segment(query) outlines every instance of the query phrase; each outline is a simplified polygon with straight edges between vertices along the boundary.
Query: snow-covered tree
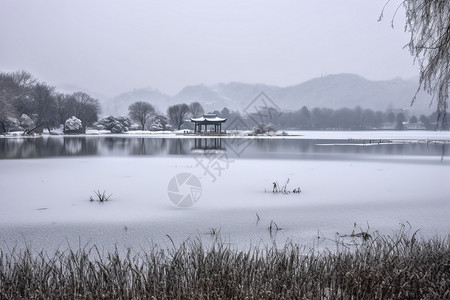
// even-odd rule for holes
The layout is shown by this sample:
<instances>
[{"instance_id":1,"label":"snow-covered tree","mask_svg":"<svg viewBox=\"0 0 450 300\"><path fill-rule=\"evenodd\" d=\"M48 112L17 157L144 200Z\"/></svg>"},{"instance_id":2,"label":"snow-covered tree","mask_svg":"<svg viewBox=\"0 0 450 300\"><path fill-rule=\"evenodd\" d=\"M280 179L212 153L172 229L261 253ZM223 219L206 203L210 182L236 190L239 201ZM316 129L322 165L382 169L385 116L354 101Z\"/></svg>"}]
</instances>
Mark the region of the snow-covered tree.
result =
<instances>
[{"instance_id":1,"label":"snow-covered tree","mask_svg":"<svg viewBox=\"0 0 450 300\"><path fill-rule=\"evenodd\" d=\"M35 127L35 123L34 122L28 115L24 114L22 114L19 120L19 124L22 128L26 130L31 129Z\"/></svg>"},{"instance_id":2,"label":"snow-covered tree","mask_svg":"<svg viewBox=\"0 0 450 300\"><path fill-rule=\"evenodd\" d=\"M159 131L162 130L168 130L168 118L162 115L158 115L153 121L151 125L151 130Z\"/></svg>"},{"instance_id":3,"label":"snow-covered tree","mask_svg":"<svg viewBox=\"0 0 450 300\"><path fill-rule=\"evenodd\" d=\"M5 133L14 130L22 130L22 128L20 128L19 120L16 118L11 116L7 116L7 117L0 121L0 134L3 133Z\"/></svg>"},{"instance_id":4,"label":"snow-covered tree","mask_svg":"<svg viewBox=\"0 0 450 300\"><path fill-rule=\"evenodd\" d=\"M277 131L276 127L272 124L271 123L267 124L267 125L263 123L259 124L253 128L253 134L264 134L272 132L276 132Z\"/></svg>"},{"instance_id":5,"label":"snow-covered tree","mask_svg":"<svg viewBox=\"0 0 450 300\"><path fill-rule=\"evenodd\" d=\"M109 116L100 120L97 124L97 128L100 129L110 130L113 133L118 133L127 132L131 126L131 122L129 118L121 116L119 117Z\"/></svg>"},{"instance_id":6,"label":"snow-covered tree","mask_svg":"<svg viewBox=\"0 0 450 300\"><path fill-rule=\"evenodd\" d=\"M65 130L72 131L79 131L83 128L82 123L82 121L74 116L71 117L65 121Z\"/></svg>"}]
</instances>

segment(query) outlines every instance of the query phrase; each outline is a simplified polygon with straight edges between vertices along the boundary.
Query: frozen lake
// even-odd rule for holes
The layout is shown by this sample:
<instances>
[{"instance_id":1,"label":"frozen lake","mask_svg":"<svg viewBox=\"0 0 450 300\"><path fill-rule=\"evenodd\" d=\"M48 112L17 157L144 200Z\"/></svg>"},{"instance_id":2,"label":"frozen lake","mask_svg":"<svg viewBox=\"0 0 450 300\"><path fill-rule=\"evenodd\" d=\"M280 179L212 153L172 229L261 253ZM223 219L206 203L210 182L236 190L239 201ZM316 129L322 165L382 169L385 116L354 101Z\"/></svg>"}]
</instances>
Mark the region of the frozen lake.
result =
<instances>
[{"instance_id":1,"label":"frozen lake","mask_svg":"<svg viewBox=\"0 0 450 300\"><path fill-rule=\"evenodd\" d=\"M319 233L333 239L335 232L349 235L356 221L365 230L368 223L372 229L390 234L399 228L399 223L408 222L424 236L450 234L450 186L448 182L450 171L450 160L447 156L450 138L450 132L391 132L296 132L297 136L254 138L237 137L196 139L184 136L141 135L91 136L50 136L35 138L0 138L0 237L2 248L29 245L36 249L52 249L94 242L110 250L115 245L140 249L155 243L170 245L169 235L175 242L198 237L206 241L215 239L209 232L218 230L223 240L239 247L262 242L283 244L288 240L304 244L312 244ZM113 196L107 203L89 202L94 190L105 191ZM288 194L272 194L274 180L282 187L289 178ZM191 195L195 203L187 208L176 205L172 201L192 199L186 195ZM268 228L272 220L283 229L270 234ZM191 182L182 183L183 174L198 179L199 185ZM301 195L291 191L299 187L302 191ZM179 190L174 190L173 182L179 185Z\"/></svg>"}]
</instances>

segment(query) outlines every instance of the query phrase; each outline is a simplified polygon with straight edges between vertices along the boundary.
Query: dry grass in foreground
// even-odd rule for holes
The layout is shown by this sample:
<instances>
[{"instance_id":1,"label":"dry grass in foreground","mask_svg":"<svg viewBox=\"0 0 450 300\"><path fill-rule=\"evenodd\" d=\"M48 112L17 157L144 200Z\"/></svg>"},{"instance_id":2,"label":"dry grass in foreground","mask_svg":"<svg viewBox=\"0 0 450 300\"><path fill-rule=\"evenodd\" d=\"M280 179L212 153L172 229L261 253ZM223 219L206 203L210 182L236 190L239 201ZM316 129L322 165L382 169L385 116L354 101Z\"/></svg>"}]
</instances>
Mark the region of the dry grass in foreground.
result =
<instances>
[{"instance_id":1,"label":"dry grass in foreground","mask_svg":"<svg viewBox=\"0 0 450 300\"><path fill-rule=\"evenodd\" d=\"M413 235L401 231L394 236L375 235L350 250L344 247L337 251L322 251L318 253L293 244L287 244L281 249L269 246L253 248L247 251L232 249L219 241L208 248L199 241L187 241L180 246L169 249L155 247L145 252L121 254L117 251L102 256L96 247L56 253L49 255L45 252L35 253L31 250L10 253L0 252L0 299L143 299L185 299L189 298L222 299L281 299L450 299L450 257L449 238L418 239Z\"/></svg>"}]
</instances>

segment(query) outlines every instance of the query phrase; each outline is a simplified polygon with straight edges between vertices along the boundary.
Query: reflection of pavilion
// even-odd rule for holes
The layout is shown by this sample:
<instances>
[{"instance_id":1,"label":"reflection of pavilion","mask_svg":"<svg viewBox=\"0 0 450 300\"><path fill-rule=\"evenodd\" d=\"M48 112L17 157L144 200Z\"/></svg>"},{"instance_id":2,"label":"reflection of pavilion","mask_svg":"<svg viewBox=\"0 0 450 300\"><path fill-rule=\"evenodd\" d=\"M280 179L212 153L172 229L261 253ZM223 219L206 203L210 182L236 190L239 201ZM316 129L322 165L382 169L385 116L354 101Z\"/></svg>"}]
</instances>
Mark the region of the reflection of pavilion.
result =
<instances>
[{"instance_id":1,"label":"reflection of pavilion","mask_svg":"<svg viewBox=\"0 0 450 300\"><path fill-rule=\"evenodd\" d=\"M214 133L221 133L221 127L222 123L226 122L227 119L218 117L217 116L216 114L205 114L201 117L197 118L191 118L191 122L195 122L195 128L194 132L197 133L201 133L202 131L202 126L204 126L204 132L208 132L208 125L213 125L214 127Z\"/></svg>"},{"instance_id":2,"label":"reflection of pavilion","mask_svg":"<svg viewBox=\"0 0 450 300\"><path fill-rule=\"evenodd\" d=\"M196 138L194 141L194 146L193 150L223 150L221 144L221 138Z\"/></svg>"}]
</instances>

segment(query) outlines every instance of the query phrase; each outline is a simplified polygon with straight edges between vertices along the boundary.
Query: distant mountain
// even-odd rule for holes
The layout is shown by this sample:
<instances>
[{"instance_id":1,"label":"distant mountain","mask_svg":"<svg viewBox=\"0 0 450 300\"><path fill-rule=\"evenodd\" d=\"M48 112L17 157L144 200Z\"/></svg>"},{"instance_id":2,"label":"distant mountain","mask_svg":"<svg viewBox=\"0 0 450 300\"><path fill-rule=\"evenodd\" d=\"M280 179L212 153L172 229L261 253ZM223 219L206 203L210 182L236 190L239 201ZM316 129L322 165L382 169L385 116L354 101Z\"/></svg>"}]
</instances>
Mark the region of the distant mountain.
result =
<instances>
[{"instance_id":1,"label":"distant mountain","mask_svg":"<svg viewBox=\"0 0 450 300\"><path fill-rule=\"evenodd\" d=\"M407 109L414 114L429 114L435 110L434 106L429 107L431 97L423 91L419 93L415 104L410 108L410 102L416 91L418 84L418 79L397 79L381 81L372 81L353 74L338 74L316 78L293 86L283 87L261 84L252 84L236 82L224 83L209 86L203 85L195 85L186 87L173 97L162 94L155 90L147 89L134 90L116 97L108 101L110 111L120 111L125 114L129 105L136 101L148 101L164 112L169 105L180 103L190 103L196 101L201 102L206 111L222 110L225 106L231 110L242 110L251 103L261 92L265 93L275 105L284 110L299 110L303 105L311 109L315 107L323 107L335 109L346 107L353 108L357 106L384 111L389 108L400 108Z\"/></svg>"},{"instance_id":2,"label":"distant mountain","mask_svg":"<svg viewBox=\"0 0 450 300\"><path fill-rule=\"evenodd\" d=\"M293 86L281 87L262 84L250 84L235 82L226 84L222 83L211 86L199 85L186 87L173 98L175 102L185 102L200 101L208 111L220 110L224 107L236 110L242 110L254 100L263 91L280 109L296 110L305 105L311 109L315 107L323 107L335 109L346 107L353 108L359 105L363 108L369 108L383 111L389 108L400 108L407 109L414 114L431 113L435 108L429 108L431 97L424 92L420 92L413 107L409 107L418 85L417 79L397 79L382 81L371 81L355 74L338 74L313 79Z\"/></svg>"},{"instance_id":3,"label":"distant mountain","mask_svg":"<svg viewBox=\"0 0 450 300\"><path fill-rule=\"evenodd\" d=\"M376 110L385 110L388 108L403 108L415 113L429 111L428 106L431 99L430 96L423 92L419 93L416 104L412 107L410 107L411 100L415 94L418 86L418 81L413 79L406 80L402 79L397 79L382 81L371 81L359 76L351 74L338 74L313 79L295 86L288 87L284 89L285 94L279 97L280 106L295 108L296 104L305 105L309 107L326 107L334 109L344 107L351 107L359 106Z\"/></svg>"},{"instance_id":4,"label":"distant mountain","mask_svg":"<svg viewBox=\"0 0 450 300\"><path fill-rule=\"evenodd\" d=\"M104 110L103 114L105 115L109 114L114 115L128 115L128 107L133 103L139 101L143 101L151 103L156 109L163 113L165 113L167 109L170 104L171 97L161 93L157 90L149 88L144 88L140 89L135 89L131 91L121 94L111 99L106 101L104 105Z\"/></svg>"},{"instance_id":5,"label":"distant mountain","mask_svg":"<svg viewBox=\"0 0 450 300\"><path fill-rule=\"evenodd\" d=\"M212 88L201 84L202 85L188 86L182 89L178 94L173 97L173 103L183 103L200 102L206 111L222 108L228 106L235 106L233 99L229 99L219 93Z\"/></svg>"}]
</instances>

